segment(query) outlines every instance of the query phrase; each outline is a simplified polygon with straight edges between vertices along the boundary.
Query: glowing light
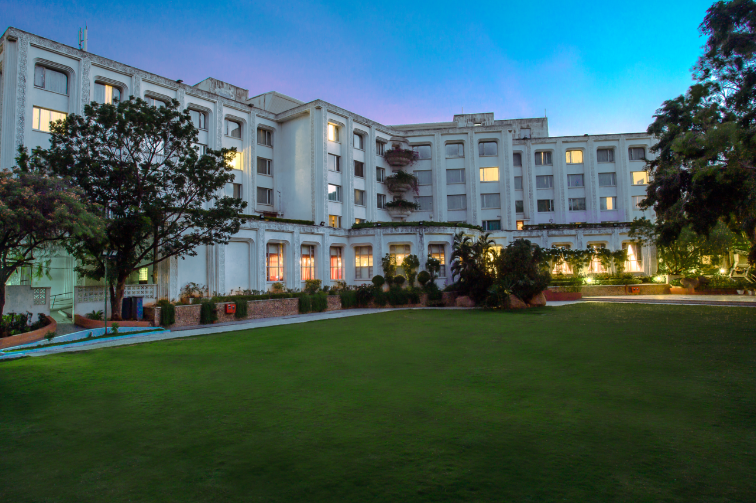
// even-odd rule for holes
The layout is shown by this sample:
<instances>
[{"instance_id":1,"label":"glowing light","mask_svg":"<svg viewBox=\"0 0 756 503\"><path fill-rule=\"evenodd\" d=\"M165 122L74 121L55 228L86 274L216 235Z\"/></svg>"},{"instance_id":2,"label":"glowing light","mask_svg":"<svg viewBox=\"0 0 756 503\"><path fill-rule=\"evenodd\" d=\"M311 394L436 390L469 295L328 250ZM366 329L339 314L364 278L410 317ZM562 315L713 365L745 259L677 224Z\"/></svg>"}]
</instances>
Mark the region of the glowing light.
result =
<instances>
[{"instance_id":1,"label":"glowing light","mask_svg":"<svg viewBox=\"0 0 756 503\"><path fill-rule=\"evenodd\" d=\"M584 279L587 284L591 284L593 282L593 278L589 277L588 277Z\"/></svg>"},{"instance_id":2,"label":"glowing light","mask_svg":"<svg viewBox=\"0 0 756 503\"><path fill-rule=\"evenodd\" d=\"M664 277L662 276L656 276L655 278L654 276L654 281L658 283L661 283L664 279Z\"/></svg>"},{"instance_id":3,"label":"glowing light","mask_svg":"<svg viewBox=\"0 0 756 503\"><path fill-rule=\"evenodd\" d=\"M723 268L721 268L720 271L721 274L725 274L726 272L727 271Z\"/></svg>"}]
</instances>

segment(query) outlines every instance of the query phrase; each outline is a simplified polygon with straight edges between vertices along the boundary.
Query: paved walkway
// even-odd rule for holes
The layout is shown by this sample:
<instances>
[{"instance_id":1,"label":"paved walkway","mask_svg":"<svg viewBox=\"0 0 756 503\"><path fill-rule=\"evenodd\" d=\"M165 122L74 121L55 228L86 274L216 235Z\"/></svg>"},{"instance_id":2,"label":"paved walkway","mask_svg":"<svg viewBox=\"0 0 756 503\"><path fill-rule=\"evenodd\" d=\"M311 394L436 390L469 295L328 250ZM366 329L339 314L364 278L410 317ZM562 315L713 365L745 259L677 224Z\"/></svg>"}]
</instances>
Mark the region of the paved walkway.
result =
<instances>
[{"instance_id":1,"label":"paved walkway","mask_svg":"<svg viewBox=\"0 0 756 503\"><path fill-rule=\"evenodd\" d=\"M667 294L665 295L638 295L616 296L606 296L584 297L582 301L589 302L635 303L650 304L677 305L698 305L732 307L756 307L756 296L738 295L677 295Z\"/></svg>"}]
</instances>

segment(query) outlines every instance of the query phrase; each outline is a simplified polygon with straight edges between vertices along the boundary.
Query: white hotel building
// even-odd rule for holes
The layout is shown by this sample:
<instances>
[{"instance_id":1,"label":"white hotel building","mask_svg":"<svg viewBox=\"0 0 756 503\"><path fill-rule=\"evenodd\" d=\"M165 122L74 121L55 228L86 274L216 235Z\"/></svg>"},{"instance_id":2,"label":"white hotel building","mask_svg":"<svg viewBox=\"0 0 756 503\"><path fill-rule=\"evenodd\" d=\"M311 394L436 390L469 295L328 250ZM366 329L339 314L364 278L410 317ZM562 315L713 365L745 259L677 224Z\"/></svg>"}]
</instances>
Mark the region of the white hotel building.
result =
<instances>
[{"instance_id":1,"label":"white hotel building","mask_svg":"<svg viewBox=\"0 0 756 503\"><path fill-rule=\"evenodd\" d=\"M159 103L174 99L193 112L201 143L210 148L237 147L236 180L226 191L248 201L247 214L311 221L315 225L249 220L229 244L200 247L197 256L171 260L159 268L160 296L176 298L182 286L192 281L220 293L241 289L267 290L274 281L299 289L307 278L321 279L326 285L343 278L349 285L368 281L381 271L380 260L386 253L418 255L422 267L429 252L448 264L454 227L436 225L432 222L468 223L485 227L499 246L524 238L545 247L564 244L578 249L594 244L615 250L628 245L628 222L645 214L636 207L646 192L645 157L655 140L645 133L549 137L547 118L495 119L493 113L455 115L450 122L387 126L319 99L306 103L272 91L249 98L247 89L209 78L195 85L175 81L10 27L0 39L0 168L12 167L18 146L30 148L49 144L48 121L73 113L81 114L86 103L135 96ZM398 142L417 151L420 159L407 168L421 181L416 199L421 208L406 218L418 226L351 229L355 222L390 222L396 219L383 205L394 198L381 180L393 172L382 153ZM649 274L655 272L654 250L636 250L643 258L628 269ZM66 290L81 282L69 273L56 288ZM546 229L538 224L565 224ZM479 231L464 229L476 238Z\"/></svg>"}]
</instances>

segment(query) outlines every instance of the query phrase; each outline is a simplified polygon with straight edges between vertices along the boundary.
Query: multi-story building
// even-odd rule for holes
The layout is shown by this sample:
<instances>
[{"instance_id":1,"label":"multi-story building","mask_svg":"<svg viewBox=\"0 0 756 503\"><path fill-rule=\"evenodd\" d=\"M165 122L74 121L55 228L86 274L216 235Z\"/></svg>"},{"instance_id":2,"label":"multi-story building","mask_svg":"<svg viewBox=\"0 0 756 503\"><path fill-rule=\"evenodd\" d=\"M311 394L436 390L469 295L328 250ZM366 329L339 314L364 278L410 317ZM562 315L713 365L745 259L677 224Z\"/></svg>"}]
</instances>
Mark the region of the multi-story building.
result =
<instances>
[{"instance_id":1,"label":"multi-story building","mask_svg":"<svg viewBox=\"0 0 756 503\"><path fill-rule=\"evenodd\" d=\"M195 85L175 81L10 27L0 39L0 168L12 167L18 146L30 148L49 144L49 121L83 111L84 104L139 97L158 105L174 99L190 111L199 132L200 148L237 147L235 179L226 192L247 201L250 215L312 221L312 225L250 219L228 245L202 246L195 257L167 261L160 268L161 296L176 298L182 286L193 281L219 293L242 289L266 290L274 281L299 289L305 279L321 279L325 284L342 279L351 284L365 282L381 272L381 257L390 252L400 258L415 253L423 264L430 253L447 265L453 236L459 229L476 236L480 232L437 223L464 223L482 226L500 247L522 237L542 246L604 246L613 250L630 245L627 223L645 214L637 207L646 190L645 159L654 140L646 133L549 137L547 117L495 120L493 113L455 115L451 122L387 126L319 99L306 103L272 91L249 98L247 89L209 78ZM417 226L394 227L378 224L398 219L385 206L394 198L383 181L393 170L382 154L396 144L415 150L419 159L406 169L419 178L418 209L407 218ZM656 266L653 249L631 250L630 271L653 273ZM368 227L352 229L353 223L375 223ZM446 266L440 282L451 282Z\"/></svg>"}]
</instances>

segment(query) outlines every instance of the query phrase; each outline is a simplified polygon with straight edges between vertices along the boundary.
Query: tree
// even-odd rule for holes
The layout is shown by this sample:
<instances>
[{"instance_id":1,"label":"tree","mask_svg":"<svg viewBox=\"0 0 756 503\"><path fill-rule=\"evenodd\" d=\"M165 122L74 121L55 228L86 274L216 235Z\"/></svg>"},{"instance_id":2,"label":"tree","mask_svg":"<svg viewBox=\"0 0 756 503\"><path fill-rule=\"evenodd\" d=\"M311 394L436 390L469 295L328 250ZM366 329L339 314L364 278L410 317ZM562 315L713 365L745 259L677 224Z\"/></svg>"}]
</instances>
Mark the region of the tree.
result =
<instances>
[{"instance_id":1,"label":"tree","mask_svg":"<svg viewBox=\"0 0 756 503\"><path fill-rule=\"evenodd\" d=\"M407 278L408 286L413 287L415 283L415 281L417 274L417 270L420 264L419 259L416 255L410 254L403 259L402 266L403 270Z\"/></svg>"},{"instance_id":2,"label":"tree","mask_svg":"<svg viewBox=\"0 0 756 503\"><path fill-rule=\"evenodd\" d=\"M646 165L652 177L643 206L656 210L656 234L661 245L672 248L674 241L688 229L698 236L708 236L720 221L737 233L744 232L750 243L749 261L756 264L756 4L751 0L716 1L709 9L700 27L701 33L708 35L705 50L694 69L695 84L684 95L664 102L647 131L659 139L651 150L658 156Z\"/></svg>"},{"instance_id":3,"label":"tree","mask_svg":"<svg viewBox=\"0 0 756 503\"><path fill-rule=\"evenodd\" d=\"M5 303L5 284L17 268L34 265L36 254L47 250L70 238L81 239L88 237L98 236L102 229L99 219L87 211L87 207L81 200L81 191L72 187L68 180L49 175L29 167L29 156L21 146L17 160L18 166L11 169L0 171L0 316L3 312Z\"/></svg>"},{"instance_id":4,"label":"tree","mask_svg":"<svg viewBox=\"0 0 756 503\"><path fill-rule=\"evenodd\" d=\"M32 164L39 169L68 178L82 189L90 208L107 215L104 234L69 242L68 249L79 261L78 272L95 280L104 277L104 252L113 250L117 255L109 262L107 283L110 290L113 319L120 319L120 308L128 276L138 268L153 266L171 257L194 256L199 245L225 244L245 220L239 215L247 203L221 194L234 179L230 162L235 154L234 149L209 150L201 155L197 152L198 133L187 110L180 113L176 99L166 106L154 107L134 97L116 104L86 105L83 117L72 113L65 120L51 126L51 143L48 149L36 149L32 155Z\"/></svg>"},{"instance_id":5,"label":"tree","mask_svg":"<svg viewBox=\"0 0 756 503\"><path fill-rule=\"evenodd\" d=\"M546 289L551 279L550 273L543 264L548 264L548 257L544 250L537 245L533 246L530 241L519 239L514 241L504 248L495 263L496 267L496 287L493 291L500 303L504 293L508 297L508 292L527 302L533 297Z\"/></svg>"},{"instance_id":6,"label":"tree","mask_svg":"<svg viewBox=\"0 0 756 503\"><path fill-rule=\"evenodd\" d=\"M488 290L494 280L492 272L494 259L496 255L492 249L494 242L489 239L490 233L482 234L476 242L459 231L453 238L451 261L452 278L460 277L457 286L459 292L470 296L472 300L478 303L485 299L488 294Z\"/></svg>"}]
</instances>

